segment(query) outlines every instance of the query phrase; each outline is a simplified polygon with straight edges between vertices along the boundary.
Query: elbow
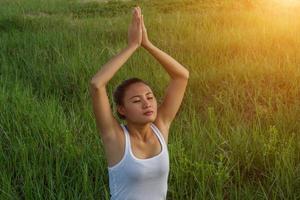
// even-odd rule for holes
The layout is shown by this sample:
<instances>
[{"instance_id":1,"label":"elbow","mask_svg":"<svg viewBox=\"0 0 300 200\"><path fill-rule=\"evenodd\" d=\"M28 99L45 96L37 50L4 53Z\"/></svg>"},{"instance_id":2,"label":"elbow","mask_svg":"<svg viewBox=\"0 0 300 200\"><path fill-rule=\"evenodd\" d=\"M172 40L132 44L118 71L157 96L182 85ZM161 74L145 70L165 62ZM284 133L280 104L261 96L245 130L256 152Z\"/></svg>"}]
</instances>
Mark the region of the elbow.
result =
<instances>
[{"instance_id":1,"label":"elbow","mask_svg":"<svg viewBox=\"0 0 300 200\"><path fill-rule=\"evenodd\" d=\"M96 88L96 89L101 87L105 87L107 83L108 80L106 79L104 75L98 74L94 75L90 80L90 85L92 88Z\"/></svg>"},{"instance_id":2,"label":"elbow","mask_svg":"<svg viewBox=\"0 0 300 200\"><path fill-rule=\"evenodd\" d=\"M90 82L90 88L93 89L97 89L99 86L97 82L92 79Z\"/></svg>"},{"instance_id":3,"label":"elbow","mask_svg":"<svg viewBox=\"0 0 300 200\"><path fill-rule=\"evenodd\" d=\"M190 71L186 70L185 77L187 79L189 79L189 72Z\"/></svg>"},{"instance_id":4,"label":"elbow","mask_svg":"<svg viewBox=\"0 0 300 200\"><path fill-rule=\"evenodd\" d=\"M100 81L96 81L95 79L91 79L90 84L90 89L96 90L104 86L106 85Z\"/></svg>"},{"instance_id":5,"label":"elbow","mask_svg":"<svg viewBox=\"0 0 300 200\"><path fill-rule=\"evenodd\" d=\"M182 73L181 78L187 80L189 79L189 71L188 70L184 70L184 73Z\"/></svg>"},{"instance_id":6,"label":"elbow","mask_svg":"<svg viewBox=\"0 0 300 200\"><path fill-rule=\"evenodd\" d=\"M181 73L174 76L171 78L174 79L183 80L188 81L189 77L189 71L187 70L182 71Z\"/></svg>"},{"instance_id":7,"label":"elbow","mask_svg":"<svg viewBox=\"0 0 300 200\"><path fill-rule=\"evenodd\" d=\"M98 89L100 87L98 85L93 82L90 82L90 91L93 91Z\"/></svg>"}]
</instances>

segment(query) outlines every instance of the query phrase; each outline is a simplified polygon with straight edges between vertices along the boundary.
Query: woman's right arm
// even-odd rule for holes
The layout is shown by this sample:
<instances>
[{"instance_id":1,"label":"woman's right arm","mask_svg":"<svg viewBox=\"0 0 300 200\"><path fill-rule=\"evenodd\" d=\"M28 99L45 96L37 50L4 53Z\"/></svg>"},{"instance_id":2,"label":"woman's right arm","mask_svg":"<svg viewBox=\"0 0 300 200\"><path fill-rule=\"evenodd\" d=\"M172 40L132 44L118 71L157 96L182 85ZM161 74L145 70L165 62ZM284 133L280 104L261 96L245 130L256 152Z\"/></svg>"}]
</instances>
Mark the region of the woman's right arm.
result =
<instances>
[{"instance_id":1,"label":"woman's right arm","mask_svg":"<svg viewBox=\"0 0 300 200\"><path fill-rule=\"evenodd\" d=\"M109 81L120 68L135 51L137 49L140 47L142 38L141 21L141 12L139 7L135 7L133 10L132 21L129 27L128 32L128 43L127 47L123 49L120 53L116 55L103 66L92 78L90 82L90 91L92 99L93 109L95 115L97 127L101 134L102 138L113 138L116 133L116 129L119 125L112 113L109 102L108 96L106 90L106 86Z\"/></svg>"},{"instance_id":2,"label":"woman's right arm","mask_svg":"<svg viewBox=\"0 0 300 200\"><path fill-rule=\"evenodd\" d=\"M123 49L120 53L116 55L110 60L105 64L102 67L93 77L90 83L93 88L98 88L106 85L109 81L120 68L134 52L138 47L139 46L130 46L128 45L127 47Z\"/></svg>"},{"instance_id":3,"label":"woman's right arm","mask_svg":"<svg viewBox=\"0 0 300 200\"><path fill-rule=\"evenodd\" d=\"M106 86L109 81L119 69L134 52L137 48L133 46L127 46L127 47L120 52L120 53L115 56L107 63L94 75L90 82L90 92L92 99L93 111L96 119L96 123L97 127L100 132L103 139L109 137L113 137L116 133L116 127L118 127L118 122L114 117L112 113L108 97L106 90Z\"/></svg>"}]
</instances>

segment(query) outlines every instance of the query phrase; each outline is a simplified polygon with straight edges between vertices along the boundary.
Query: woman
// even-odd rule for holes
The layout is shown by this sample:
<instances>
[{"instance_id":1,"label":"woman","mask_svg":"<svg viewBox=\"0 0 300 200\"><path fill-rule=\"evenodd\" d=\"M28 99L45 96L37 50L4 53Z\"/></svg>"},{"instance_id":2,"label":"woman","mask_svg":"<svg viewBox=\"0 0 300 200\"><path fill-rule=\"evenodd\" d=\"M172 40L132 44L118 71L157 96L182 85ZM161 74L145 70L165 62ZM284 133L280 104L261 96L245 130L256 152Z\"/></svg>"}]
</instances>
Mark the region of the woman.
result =
<instances>
[{"instance_id":1,"label":"woman","mask_svg":"<svg viewBox=\"0 0 300 200\"><path fill-rule=\"evenodd\" d=\"M154 200L166 199L167 193L167 185L169 170L169 159L167 146L169 130L171 123L175 116L181 104L188 81L189 75L189 71L171 57L152 44L149 40L140 7L134 7L132 20L128 30L128 45L101 68L94 76L91 81L91 95L96 122L103 143L108 164L110 194L112 199L125 199L145 200L149 199ZM119 117L126 120L126 125L120 124L114 117L111 110L106 90L106 86L109 81L119 69L126 61L140 46L144 47L147 51L155 57L168 73L171 78L162 103L158 106L155 96L147 83L137 78L133 78L126 80L118 86L114 93L114 98L117 108L117 113Z\"/></svg>"}]
</instances>

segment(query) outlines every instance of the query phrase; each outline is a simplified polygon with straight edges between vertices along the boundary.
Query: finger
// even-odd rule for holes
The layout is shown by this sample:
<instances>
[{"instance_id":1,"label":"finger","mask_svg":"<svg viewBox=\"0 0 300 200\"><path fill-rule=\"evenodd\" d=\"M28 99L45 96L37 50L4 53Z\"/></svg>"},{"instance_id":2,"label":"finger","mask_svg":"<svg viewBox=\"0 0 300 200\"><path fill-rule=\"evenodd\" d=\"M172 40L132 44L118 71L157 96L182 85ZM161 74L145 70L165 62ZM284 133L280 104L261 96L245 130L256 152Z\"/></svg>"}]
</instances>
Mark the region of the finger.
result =
<instances>
[{"instance_id":1,"label":"finger","mask_svg":"<svg viewBox=\"0 0 300 200\"><path fill-rule=\"evenodd\" d=\"M141 17L141 9L138 5L137 9L139 17L140 15Z\"/></svg>"},{"instance_id":2,"label":"finger","mask_svg":"<svg viewBox=\"0 0 300 200\"><path fill-rule=\"evenodd\" d=\"M142 13L141 8L139 8L140 16L142 16Z\"/></svg>"},{"instance_id":3,"label":"finger","mask_svg":"<svg viewBox=\"0 0 300 200\"><path fill-rule=\"evenodd\" d=\"M136 14L136 19L139 20L141 20L141 18L138 8Z\"/></svg>"},{"instance_id":4,"label":"finger","mask_svg":"<svg viewBox=\"0 0 300 200\"><path fill-rule=\"evenodd\" d=\"M146 27L145 27L143 15L142 16L142 26L145 31L146 29Z\"/></svg>"},{"instance_id":5,"label":"finger","mask_svg":"<svg viewBox=\"0 0 300 200\"><path fill-rule=\"evenodd\" d=\"M135 14L135 17L138 17L139 16L139 12L137 8Z\"/></svg>"},{"instance_id":6,"label":"finger","mask_svg":"<svg viewBox=\"0 0 300 200\"><path fill-rule=\"evenodd\" d=\"M141 24L141 19L142 18L138 17L136 19L136 25L139 27Z\"/></svg>"},{"instance_id":7,"label":"finger","mask_svg":"<svg viewBox=\"0 0 300 200\"><path fill-rule=\"evenodd\" d=\"M144 26L143 16L142 14L141 19L142 26Z\"/></svg>"},{"instance_id":8,"label":"finger","mask_svg":"<svg viewBox=\"0 0 300 200\"><path fill-rule=\"evenodd\" d=\"M135 20L136 22L137 14L137 9L135 8L133 12L132 21L133 24Z\"/></svg>"},{"instance_id":9,"label":"finger","mask_svg":"<svg viewBox=\"0 0 300 200\"><path fill-rule=\"evenodd\" d=\"M133 19L135 15L136 10L135 7L132 11L132 19Z\"/></svg>"},{"instance_id":10,"label":"finger","mask_svg":"<svg viewBox=\"0 0 300 200\"><path fill-rule=\"evenodd\" d=\"M135 15L137 11L137 8L135 6L132 11L132 14Z\"/></svg>"},{"instance_id":11,"label":"finger","mask_svg":"<svg viewBox=\"0 0 300 200\"><path fill-rule=\"evenodd\" d=\"M137 16L135 16L133 24L134 22L135 26L140 26L140 21L141 21L139 17Z\"/></svg>"}]
</instances>

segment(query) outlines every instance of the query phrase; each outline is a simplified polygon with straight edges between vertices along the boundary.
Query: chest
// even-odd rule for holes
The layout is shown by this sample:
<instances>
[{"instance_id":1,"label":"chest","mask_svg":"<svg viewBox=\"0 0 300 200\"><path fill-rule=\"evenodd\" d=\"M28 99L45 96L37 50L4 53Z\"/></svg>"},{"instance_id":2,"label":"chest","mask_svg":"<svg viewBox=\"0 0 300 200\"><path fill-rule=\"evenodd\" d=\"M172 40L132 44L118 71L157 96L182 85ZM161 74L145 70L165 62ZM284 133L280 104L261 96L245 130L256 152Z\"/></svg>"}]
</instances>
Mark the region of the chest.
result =
<instances>
[{"instance_id":1,"label":"chest","mask_svg":"<svg viewBox=\"0 0 300 200\"><path fill-rule=\"evenodd\" d=\"M131 150L135 157L139 159L146 159L154 157L160 154L162 150L162 145L158 137L153 135L153 137L146 142L142 142L132 137L130 137L130 142Z\"/></svg>"}]
</instances>

